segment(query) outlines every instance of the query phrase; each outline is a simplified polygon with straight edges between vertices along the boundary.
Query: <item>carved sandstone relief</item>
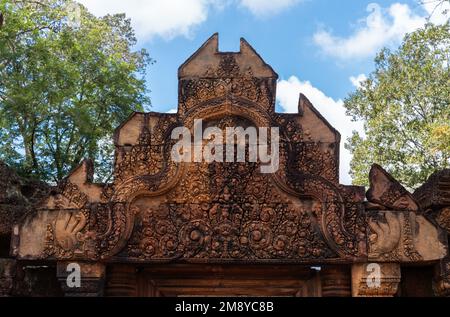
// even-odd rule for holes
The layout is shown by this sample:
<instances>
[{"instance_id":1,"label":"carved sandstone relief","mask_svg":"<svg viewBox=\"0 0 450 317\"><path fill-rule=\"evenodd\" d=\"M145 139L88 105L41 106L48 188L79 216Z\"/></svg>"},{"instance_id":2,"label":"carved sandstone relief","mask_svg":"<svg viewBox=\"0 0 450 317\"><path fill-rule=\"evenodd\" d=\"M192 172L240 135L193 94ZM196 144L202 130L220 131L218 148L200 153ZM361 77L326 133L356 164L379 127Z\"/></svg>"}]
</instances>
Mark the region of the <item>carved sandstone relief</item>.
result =
<instances>
[{"instance_id":1,"label":"carved sandstone relief","mask_svg":"<svg viewBox=\"0 0 450 317\"><path fill-rule=\"evenodd\" d=\"M366 205L368 212L368 222L369 260L384 262L413 262L437 260L445 256L447 249L442 232L419 212L419 205L408 191L382 168L374 164L369 174L371 187L367 193L367 197L369 201Z\"/></svg>"},{"instance_id":2,"label":"carved sandstone relief","mask_svg":"<svg viewBox=\"0 0 450 317\"><path fill-rule=\"evenodd\" d=\"M298 261L333 259L340 257L358 257L364 254L364 231L360 208L354 208L354 216L343 218L346 214L345 208L357 207L358 202L345 204L338 189L319 176L302 174L296 176L289 171L284 172L295 182L283 185L283 180L274 181L293 194L294 204L274 185L272 176L258 173L258 163L215 163L211 164L193 164L175 178L169 173L160 173L156 178L144 169L137 169L137 175L126 178L117 177L112 187L105 187L105 191L111 192L102 196L109 199L110 203L92 204L70 181L65 185L71 189L68 201L78 201L83 211L56 210L57 216L47 226L44 256L66 259L73 257L102 258L115 255L112 250L118 250L126 244L128 235L133 231L127 253L122 252L119 256L132 260L166 260L179 258L212 260L216 259L276 259ZM135 208L133 199L139 194L151 196L148 202L161 201L157 209L165 208L170 210L170 218L164 220L165 226L142 220L141 215L147 213L149 208ZM120 165L119 170L152 164L152 157L142 156L132 157L133 166ZM226 117L214 123L225 126L237 125L236 118ZM142 149L147 131L143 129L137 145L131 147L132 154L135 147ZM169 183L172 178L177 180L167 194L160 191L162 185ZM193 210L204 210L206 215L191 216ZM173 232L168 235L158 235L158 228ZM212 220L211 215L218 213L219 219ZM164 202L159 197L168 197ZM184 237L179 236L179 232L185 233ZM217 230L224 232L217 236ZM304 203L311 206L305 208Z\"/></svg>"},{"instance_id":3,"label":"carved sandstone relief","mask_svg":"<svg viewBox=\"0 0 450 317\"><path fill-rule=\"evenodd\" d=\"M333 258L337 255L326 245L317 218L320 214L321 206L319 202L307 199L288 202L274 196L269 201L253 200L238 201L226 186L216 199L195 203L180 204L168 202L156 205L153 199L145 196L136 200L132 205L136 210L137 214L135 234L131 238L126 252L120 255L129 259L156 260L184 259L209 261L222 260L292 260Z\"/></svg>"},{"instance_id":4,"label":"carved sandstone relief","mask_svg":"<svg viewBox=\"0 0 450 317\"><path fill-rule=\"evenodd\" d=\"M446 253L446 249L445 244L441 242L438 231L435 226L421 215L417 215L413 212L403 211L374 211L370 213L368 224L370 229L369 234L369 261L374 260L386 262L414 262L436 260L442 258Z\"/></svg>"}]
</instances>

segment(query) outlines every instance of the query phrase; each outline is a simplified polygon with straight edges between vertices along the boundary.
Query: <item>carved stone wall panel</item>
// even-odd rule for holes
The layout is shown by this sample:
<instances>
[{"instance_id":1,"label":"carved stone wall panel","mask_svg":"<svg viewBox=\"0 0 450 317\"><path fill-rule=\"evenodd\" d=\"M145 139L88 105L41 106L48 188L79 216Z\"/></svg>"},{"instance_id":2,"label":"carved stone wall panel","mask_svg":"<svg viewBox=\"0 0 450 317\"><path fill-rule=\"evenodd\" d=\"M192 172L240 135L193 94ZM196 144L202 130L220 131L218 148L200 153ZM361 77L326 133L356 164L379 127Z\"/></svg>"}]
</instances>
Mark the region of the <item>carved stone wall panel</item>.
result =
<instances>
[{"instance_id":1,"label":"carved stone wall panel","mask_svg":"<svg viewBox=\"0 0 450 317\"><path fill-rule=\"evenodd\" d=\"M263 260L284 260L299 261L314 258L318 261L329 258L335 258L336 254L328 247L322 235L315 211L321 207L319 202L307 199L293 201L289 203L275 202L239 202L231 198L230 193L225 190L215 199L201 203L179 204L171 202L160 204L150 197L139 198L132 204L132 208L137 208L136 229L125 252L120 255L133 260L153 260L158 261L178 259L211 261L242 260L248 261Z\"/></svg>"},{"instance_id":2,"label":"carved stone wall panel","mask_svg":"<svg viewBox=\"0 0 450 317\"><path fill-rule=\"evenodd\" d=\"M413 262L437 260L443 258L447 252L447 247L443 236L435 226L423 216L410 211L370 211L368 223L369 230L368 234L369 242L369 260L375 260L379 262Z\"/></svg>"},{"instance_id":3,"label":"carved stone wall panel","mask_svg":"<svg viewBox=\"0 0 450 317\"><path fill-rule=\"evenodd\" d=\"M266 111L271 111L273 97L271 89L272 83L272 79L263 79L247 76L249 77L231 78L207 79L192 79L180 81L180 110L183 114L194 108L197 105L211 100L223 98L241 98L263 106Z\"/></svg>"}]
</instances>

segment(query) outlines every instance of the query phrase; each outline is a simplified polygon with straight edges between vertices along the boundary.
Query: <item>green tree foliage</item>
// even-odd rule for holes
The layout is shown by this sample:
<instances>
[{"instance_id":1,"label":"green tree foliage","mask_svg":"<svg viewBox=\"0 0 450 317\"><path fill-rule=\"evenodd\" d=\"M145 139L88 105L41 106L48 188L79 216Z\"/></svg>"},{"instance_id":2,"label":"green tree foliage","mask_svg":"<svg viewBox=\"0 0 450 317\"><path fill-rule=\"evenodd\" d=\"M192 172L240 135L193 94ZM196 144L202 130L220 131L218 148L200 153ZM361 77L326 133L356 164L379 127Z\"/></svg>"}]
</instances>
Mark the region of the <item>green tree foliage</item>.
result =
<instances>
[{"instance_id":1,"label":"green tree foliage","mask_svg":"<svg viewBox=\"0 0 450 317\"><path fill-rule=\"evenodd\" d=\"M393 52L387 49L382 50L375 59L376 69L356 92L350 95L345 101L348 114L357 120L363 120L365 124L365 136L355 133L346 145L353 154L351 169L355 184L367 185L367 177L371 164L375 162L385 167L399 180L410 188L415 188L426 180L436 170L450 167L450 26L448 22L445 26L438 26L430 24L419 30L406 36L400 48Z\"/></svg>"},{"instance_id":2,"label":"green tree foliage","mask_svg":"<svg viewBox=\"0 0 450 317\"><path fill-rule=\"evenodd\" d=\"M48 0L30 1L0 0L0 10L5 20L0 30L0 159L17 168L23 175L36 177L49 181L59 181L85 157L96 159L96 167L100 177L105 176L110 169L107 157L112 157L110 141L112 130L133 111L141 111L149 102L144 79L146 67L152 61L145 50L133 51L136 39L129 20L123 15L109 15L102 18L95 17L83 7L70 0Z\"/></svg>"}]
</instances>

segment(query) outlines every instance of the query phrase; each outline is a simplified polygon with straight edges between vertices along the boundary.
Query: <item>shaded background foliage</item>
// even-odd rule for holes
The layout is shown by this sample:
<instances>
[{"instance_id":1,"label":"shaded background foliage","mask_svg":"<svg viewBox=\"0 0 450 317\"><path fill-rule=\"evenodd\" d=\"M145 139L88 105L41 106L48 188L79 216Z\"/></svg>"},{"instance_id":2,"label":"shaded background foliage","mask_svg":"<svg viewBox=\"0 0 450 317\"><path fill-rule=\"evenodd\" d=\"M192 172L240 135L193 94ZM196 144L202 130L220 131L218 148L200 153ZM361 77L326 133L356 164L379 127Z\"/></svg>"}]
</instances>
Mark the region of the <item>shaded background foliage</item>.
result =
<instances>
[{"instance_id":1,"label":"shaded background foliage","mask_svg":"<svg viewBox=\"0 0 450 317\"><path fill-rule=\"evenodd\" d=\"M440 27L430 24L419 30L406 36L401 46L397 51L383 50L377 55L375 62L375 70L356 92L350 95L345 101L346 112L355 119L364 121L364 135L355 132L346 145L352 152L351 172L355 184L367 185L367 176L372 163L377 163L388 169L397 179L412 189L417 187L427 179L434 171L450 167L450 26L448 22Z\"/></svg>"},{"instance_id":2,"label":"shaded background foliage","mask_svg":"<svg viewBox=\"0 0 450 317\"><path fill-rule=\"evenodd\" d=\"M13 1L9 0L0 0L0 9L4 17L4 23L0 30L0 159L17 169L21 175L38 178L52 182L58 182L86 156L95 159L98 180L105 179L111 170L112 146L110 142L113 129L133 111L141 111L150 103L144 78L146 68L152 61L145 50L133 51L136 40L130 21L120 14L96 18L83 7L70 0Z\"/></svg>"}]
</instances>

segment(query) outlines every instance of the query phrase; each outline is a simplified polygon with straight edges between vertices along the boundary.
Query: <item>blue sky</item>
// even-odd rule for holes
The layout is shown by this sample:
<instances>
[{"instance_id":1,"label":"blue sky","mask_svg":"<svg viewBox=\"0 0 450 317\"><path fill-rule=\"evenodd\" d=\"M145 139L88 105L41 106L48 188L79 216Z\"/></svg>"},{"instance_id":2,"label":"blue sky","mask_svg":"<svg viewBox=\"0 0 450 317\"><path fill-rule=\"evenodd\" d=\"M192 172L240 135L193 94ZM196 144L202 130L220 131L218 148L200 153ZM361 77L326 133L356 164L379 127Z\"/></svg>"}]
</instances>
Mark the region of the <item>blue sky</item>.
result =
<instances>
[{"instance_id":1,"label":"blue sky","mask_svg":"<svg viewBox=\"0 0 450 317\"><path fill-rule=\"evenodd\" d=\"M434 9L433 4L420 5L418 0L380 0L376 2L362 0L153 0L78 0L92 12L99 16L109 13L125 12L131 19L137 34L139 47L145 47L157 62L148 69L148 86L151 91L152 111L166 112L177 108L177 68L215 32L219 32L220 51L239 51L239 37L244 37L274 69L280 76L278 87L277 108L279 112L294 112L297 107L297 100L300 92L304 93L332 124L341 132L343 141L355 130L362 131L362 123L353 123L346 115L341 103L358 85L358 80L365 78L374 68L373 60L378 50L385 46L396 48L405 34L421 27ZM345 184L352 183L348 172L351 155L342 148L341 153L341 182ZM437 10L431 17L433 23L443 23L447 18Z\"/></svg>"}]
</instances>

